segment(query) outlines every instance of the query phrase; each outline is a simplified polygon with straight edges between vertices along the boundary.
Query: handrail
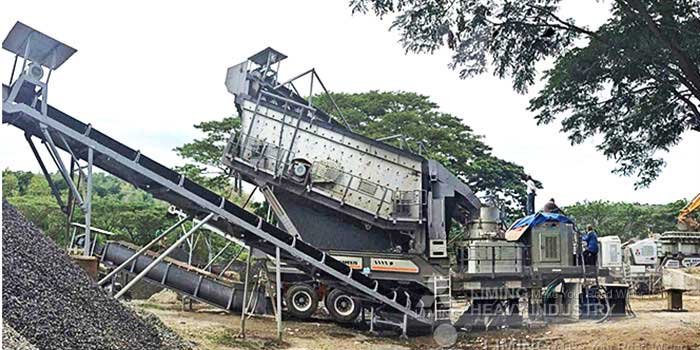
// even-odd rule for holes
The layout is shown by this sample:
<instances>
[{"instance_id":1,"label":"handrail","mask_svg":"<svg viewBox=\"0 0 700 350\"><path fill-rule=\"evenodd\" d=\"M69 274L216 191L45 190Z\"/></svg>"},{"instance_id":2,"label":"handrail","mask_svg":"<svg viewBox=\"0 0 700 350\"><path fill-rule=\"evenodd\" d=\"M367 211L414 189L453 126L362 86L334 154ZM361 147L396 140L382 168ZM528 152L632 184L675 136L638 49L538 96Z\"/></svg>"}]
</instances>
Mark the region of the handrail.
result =
<instances>
[{"instance_id":1,"label":"handrail","mask_svg":"<svg viewBox=\"0 0 700 350\"><path fill-rule=\"evenodd\" d=\"M339 197L341 204L345 204L349 193L357 193L363 196L368 196L375 201L376 205L369 209L359 208L376 216L381 216L381 210L386 206L391 209L385 216L390 220L398 220L413 219L417 221L423 221L423 214L420 208L424 204L425 190L396 191L378 183L358 176L339 168L317 162L311 167L322 167L338 172L338 179L348 179L341 182L335 182L333 187L319 187L312 179L311 188L321 192L334 193ZM238 161L248 165L259 171L264 171L275 177L289 178L289 174L284 173L284 169L289 169L293 163L294 155L287 149L239 131L233 141L246 139L244 142L238 141L239 149L231 149L228 154ZM397 208L399 204L403 206L409 206L413 208L408 216L399 216ZM374 195L359 189L360 183L368 184L377 188ZM401 203L406 200L404 193L413 193L415 200ZM292 159L286 162L278 160L283 158ZM351 186L356 183L355 187Z\"/></svg>"}]
</instances>

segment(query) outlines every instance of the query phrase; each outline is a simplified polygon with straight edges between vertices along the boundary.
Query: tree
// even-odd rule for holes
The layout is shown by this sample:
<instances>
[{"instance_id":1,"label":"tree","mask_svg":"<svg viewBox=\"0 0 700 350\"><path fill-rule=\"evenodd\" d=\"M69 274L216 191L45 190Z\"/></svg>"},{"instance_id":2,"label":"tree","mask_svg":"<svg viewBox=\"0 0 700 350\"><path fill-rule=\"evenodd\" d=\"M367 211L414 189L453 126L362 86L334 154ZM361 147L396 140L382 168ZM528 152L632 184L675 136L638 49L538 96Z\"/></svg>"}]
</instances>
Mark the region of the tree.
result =
<instances>
[{"instance_id":1,"label":"tree","mask_svg":"<svg viewBox=\"0 0 700 350\"><path fill-rule=\"evenodd\" d=\"M618 235L623 242L632 238L645 238L651 233L659 233L676 230L676 218L680 209L686 205L687 201L680 200L662 205L656 205L620 202L597 201L578 203L563 209L570 217L574 218L579 229L584 229L586 225L593 225L598 233L602 236L611 235Z\"/></svg>"},{"instance_id":2,"label":"tree","mask_svg":"<svg viewBox=\"0 0 700 350\"><path fill-rule=\"evenodd\" d=\"M101 172L95 172L93 180L93 207L92 226L118 234L112 239L122 239L142 246L156 236L156 231L173 224L175 219L167 216L168 204L155 199L150 195L115 177ZM6 170L3 173L3 194L8 201L61 246L67 245L70 237L66 227L66 217L57 204L43 175L38 173ZM64 202L66 199L67 188L60 175L56 173L51 175L58 188L62 191ZM23 178L26 184L21 190L5 191L13 179ZM84 214L76 208L73 222L84 222Z\"/></svg>"},{"instance_id":3,"label":"tree","mask_svg":"<svg viewBox=\"0 0 700 350\"><path fill-rule=\"evenodd\" d=\"M372 10L378 16L396 14L391 27L401 31L401 43L407 51L431 53L445 45L454 52L450 66L464 78L484 73L492 65L494 75L500 78L510 77L517 92L524 93L536 82L537 64L549 58L555 58L554 67L544 73L545 86L530 102L530 110L534 112L538 124L549 124L562 115L562 131L566 132L572 144L579 144L595 135L601 136L597 149L618 164L613 172L626 176L637 176L636 186L647 186L658 176L665 163L660 155L678 143L688 130L700 131L700 0L612 0L610 18L596 30L577 25L575 19L562 17L559 13L561 0L496 0L448 1L392 0L350 0L353 12L365 13ZM604 6L601 2L590 6Z\"/></svg>"},{"instance_id":4,"label":"tree","mask_svg":"<svg viewBox=\"0 0 700 350\"><path fill-rule=\"evenodd\" d=\"M7 169L4 169L2 175L2 193L4 197L7 197L17 195L19 191L19 184L17 176L16 176Z\"/></svg>"},{"instance_id":5,"label":"tree","mask_svg":"<svg viewBox=\"0 0 700 350\"><path fill-rule=\"evenodd\" d=\"M26 189L26 194L37 196L48 196L51 194L51 190L47 182L43 176L35 176L31 178L31 179Z\"/></svg>"},{"instance_id":6,"label":"tree","mask_svg":"<svg viewBox=\"0 0 700 350\"><path fill-rule=\"evenodd\" d=\"M179 167L175 170L184 174L189 178L217 192L222 193L229 189L229 169L222 164L221 160L227 140L234 133L238 131L240 124L240 120L236 117L228 117L221 120L206 121L193 126L204 134L204 138L194 140L181 146L175 148L174 151L188 162L185 166Z\"/></svg>"},{"instance_id":7,"label":"tree","mask_svg":"<svg viewBox=\"0 0 700 350\"><path fill-rule=\"evenodd\" d=\"M485 195L497 196L506 206L511 217L522 215L526 196L526 189L523 181L524 171L521 166L498 158L492 155L491 150L472 129L455 116L439 111L439 106L426 96L408 92L385 92L372 91L365 93L335 93L331 94L349 125L353 131L375 139L385 138L397 134L402 136L385 141L399 147L406 148L439 161L469 185L473 190ZM332 110L332 105L326 94L313 97L314 104L322 109Z\"/></svg>"}]
</instances>

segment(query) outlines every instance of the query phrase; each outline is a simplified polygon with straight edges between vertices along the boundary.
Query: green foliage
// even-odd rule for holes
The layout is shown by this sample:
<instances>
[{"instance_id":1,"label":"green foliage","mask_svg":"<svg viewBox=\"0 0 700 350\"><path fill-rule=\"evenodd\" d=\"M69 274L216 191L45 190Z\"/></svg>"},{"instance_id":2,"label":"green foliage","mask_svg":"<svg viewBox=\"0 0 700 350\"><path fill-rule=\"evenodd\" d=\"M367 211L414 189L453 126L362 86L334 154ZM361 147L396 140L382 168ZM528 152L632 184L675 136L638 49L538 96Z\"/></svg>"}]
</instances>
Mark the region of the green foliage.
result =
<instances>
[{"instance_id":1,"label":"green foliage","mask_svg":"<svg viewBox=\"0 0 700 350\"><path fill-rule=\"evenodd\" d=\"M202 139L196 139L191 142L175 148L174 151L189 163L184 166L175 169L179 172L210 189L220 193L222 193L229 189L229 182L228 169L222 164L221 159L224 152L224 148L229 137L239 129L240 125L240 120L236 117L228 117L221 120L207 121L194 125L195 129L205 134Z\"/></svg>"},{"instance_id":2,"label":"green foliage","mask_svg":"<svg viewBox=\"0 0 700 350\"><path fill-rule=\"evenodd\" d=\"M98 172L93 174L93 207L92 226L118 234L112 239L125 240L142 246L157 235L157 230L172 224L176 221L167 215L168 205L158 200L111 175ZM43 175L5 169L3 173L3 194L8 201L16 207L31 221L37 225L59 245L66 246L70 238L70 231L67 227L67 217L58 206ZM57 173L51 176L63 194L65 202L66 186ZM84 223L84 214L76 208L73 219L74 222ZM6 191L17 178L22 178L25 184L10 191Z\"/></svg>"},{"instance_id":3,"label":"green foliage","mask_svg":"<svg viewBox=\"0 0 700 350\"><path fill-rule=\"evenodd\" d=\"M24 171L11 171L7 168L2 171L3 179L3 195L8 197L8 194L25 193L34 175L33 173Z\"/></svg>"},{"instance_id":4,"label":"green foliage","mask_svg":"<svg viewBox=\"0 0 700 350\"><path fill-rule=\"evenodd\" d=\"M371 91L366 93L331 93L333 98L353 131L375 139L399 134L403 136L385 141L398 147L407 148L440 162L469 185L474 190L482 194L495 196L502 200L513 216L518 216L522 213L526 197L526 189L522 180L525 175L522 166L497 158L491 154L491 150L473 130L462 122L458 117L439 111L439 106L426 96L408 92L385 92ZM315 105L326 110L333 110L330 100L324 94L313 98Z\"/></svg>"},{"instance_id":5,"label":"green foliage","mask_svg":"<svg viewBox=\"0 0 700 350\"><path fill-rule=\"evenodd\" d=\"M637 237L642 238L647 237L649 233L660 233L666 231L676 230L676 218L680 210L688 203L684 200L680 200L662 205L657 205L617 202L601 201L583 202L564 208L565 213L574 218L579 229L585 229L586 225L592 224L601 236L611 235L618 235L623 242L631 238Z\"/></svg>"},{"instance_id":6,"label":"green foliage","mask_svg":"<svg viewBox=\"0 0 700 350\"><path fill-rule=\"evenodd\" d=\"M23 194L25 195L8 196L4 197L23 214L27 220L33 223L52 239L60 246L66 247L69 241L70 237L66 228L66 216L61 210L52 196L48 195L37 195ZM3 182L6 176L3 173Z\"/></svg>"},{"instance_id":7,"label":"green foliage","mask_svg":"<svg viewBox=\"0 0 700 350\"><path fill-rule=\"evenodd\" d=\"M92 226L115 233L110 239L127 241L142 246L149 242L164 230L174 224L178 218L167 214L169 204L155 199L150 195L115 177L101 172L95 172L93 176L93 205ZM60 246L64 247L68 245L72 230L67 228L67 217L58 206L55 199L51 194L48 184L42 174L5 169L2 173L3 196L31 221ZM205 230L201 230L194 257L202 261L207 262L207 251L203 235L209 232ZM215 254L229 242L211 233L212 254ZM222 254L217 263L225 263L241 248L234 244ZM59 174L52 174L53 179L61 192L65 202L67 189ZM76 207L72 222L84 223L84 214ZM163 244L171 244L182 230L177 228ZM184 223L184 230L192 228L191 223ZM232 200L241 203L241 197L232 196ZM100 234L97 241L103 243L106 239ZM252 209L257 208L261 205L256 204ZM79 228L78 234L84 232ZM162 248L157 245L154 250Z\"/></svg>"},{"instance_id":8,"label":"green foliage","mask_svg":"<svg viewBox=\"0 0 700 350\"><path fill-rule=\"evenodd\" d=\"M138 245L145 245L165 229L176 222L176 218L166 214L169 204L155 199L150 195L115 177L101 172L95 172L93 176L93 205L92 226L115 233L111 239L128 241ZM226 118L220 121L211 121L198 124L194 127L203 133L204 137L185 144L175 149L178 154L190 162L177 170L189 178L227 197L234 202L242 204L244 198L231 191L227 169L220 162L224 146L230 134L237 130L239 123L238 118ZM61 246L67 246L72 232L67 226L67 218L58 206L43 175L29 172L3 170L3 196ZM50 175L66 202L67 185L58 173ZM203 261L207 262L207 250L202 236L195 251L195 256ZM213 234L211 238L213 255L226 245L227 241ZM221 255L220 262L230 259L240 248L233 246ZM72 222L84 223L84 215L77 207ZM261 211L261 204L251 203L252 210ZM172 242L177 233L172 233L169 241ZM191 228L191 224L185 224L185 229ZM104 241L103 237L99 236L99 240Z\"/></svg>"},{"instance_id":9,"label":"green foliage","mask_svg":"<svg viewBox=\"0 0 700 350\"><path fill-rule=\"evenodd\" d=\"M7 169L3 171L2 186L2 191L3 195L9 197L17 195L19 191L19 183L18 179L16 175L8 172L5 176Z\"/></svg>"},{"instance_id":10,"label":"green foliage","mask_svg":"<svg viewBox=\"0 0 700 350\"><path fill-rule=\"evenodd\" d=\"M615 0L611 2L611 16L600 28L593 30L576 24L575 19L560 17L560 0L521 0L428 1L408 0L350 0L353 12L373 12L379 16L397 14L391 27L401 32L401 42L407 51L431 53L445 45L454 52L451 67L459 70L460 77L465 78L484 73L490 65L498 78L512 78L514 90L524 94L537 78L537 63L554 58L555 66L545 74L546 85L531 102L530 110L535 112L539 124L551 123L563 114L562 131L567 132L573 145L597 135L602 135L598 148L603 154L617 162L616 174L637 177L637 186L646 186L658 176L664 164L658 153L668 150L679 142L686 131L700 129L700 0ZM589 6L608 6L606 1Z\"/></svg>"}]
</instances>

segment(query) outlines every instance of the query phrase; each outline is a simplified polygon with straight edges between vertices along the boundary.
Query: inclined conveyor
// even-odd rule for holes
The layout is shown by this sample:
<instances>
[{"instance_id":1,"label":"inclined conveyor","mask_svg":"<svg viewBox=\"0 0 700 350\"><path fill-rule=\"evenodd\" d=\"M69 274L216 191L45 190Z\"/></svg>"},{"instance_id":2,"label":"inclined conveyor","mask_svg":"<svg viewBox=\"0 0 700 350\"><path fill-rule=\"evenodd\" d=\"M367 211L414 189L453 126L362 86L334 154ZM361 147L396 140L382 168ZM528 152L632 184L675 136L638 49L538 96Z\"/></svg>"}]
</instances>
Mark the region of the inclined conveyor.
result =
<instances>
[{"instance_id":1,"label":"inclined conveyor","mask_svg":"<svg viewBox=\"0 0 700 350\"><path fill-rule=\"evenodd\" d=\"M371 303L385 305L422 323L433 324L421 311L421 304L406 293L395 291L351 268L317 248L292 236L255 215L138 151L121 143L87 123L82 122L46 103L46 86L33 81L26 70L11 86L3 85L3 122L14 126L23 131L31 145L31 137L40 139L54 150L59 149L69 153L77 160L87 161L151 194L156 198L170 203L199 218L213 213L215 218L208 223L223 232L225 238L242 241L273 256L278 246L285 262L303 271L326 284L343 289Z\"/></svg>"}]
</instances>

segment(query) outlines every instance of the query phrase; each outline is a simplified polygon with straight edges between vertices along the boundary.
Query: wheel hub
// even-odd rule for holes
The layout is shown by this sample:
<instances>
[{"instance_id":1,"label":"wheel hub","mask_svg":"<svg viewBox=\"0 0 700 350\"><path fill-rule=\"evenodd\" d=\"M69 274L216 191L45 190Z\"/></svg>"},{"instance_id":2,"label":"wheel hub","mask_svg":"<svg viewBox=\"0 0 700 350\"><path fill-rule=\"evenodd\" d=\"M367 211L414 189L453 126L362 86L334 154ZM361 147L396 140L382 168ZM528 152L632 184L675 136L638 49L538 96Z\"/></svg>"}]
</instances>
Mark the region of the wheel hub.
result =
<instances>
[{"instance_id":1,"label":"wheel hub","mask_svg":"<svg viewBox=\"0 0 700 350\"><path fill-rule=\"evenodd\" d=\"M334 306L339 315L348 316L352 314L355 308L355 304L353 299L346 295L340 295L335 301Z\"/></svg>"},{"instance_id":2,"label":"wheel hub","mask_svg":"<svg viewBox=\"0 0 700 350\"><path fill-rule=\"evenodd\" d=\"M296 293L295 293L293 297L292 298L292 302L294 305L295 309L299 310L300 311L307 311L311 306L311 295L310 295L305 291L300 291Z\"/></svg>"}]
</instances>

